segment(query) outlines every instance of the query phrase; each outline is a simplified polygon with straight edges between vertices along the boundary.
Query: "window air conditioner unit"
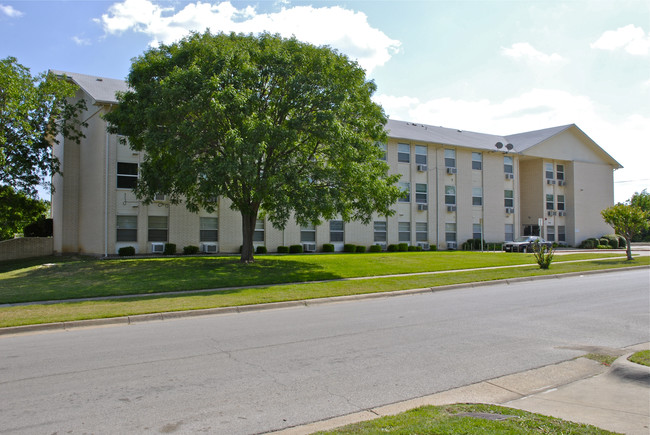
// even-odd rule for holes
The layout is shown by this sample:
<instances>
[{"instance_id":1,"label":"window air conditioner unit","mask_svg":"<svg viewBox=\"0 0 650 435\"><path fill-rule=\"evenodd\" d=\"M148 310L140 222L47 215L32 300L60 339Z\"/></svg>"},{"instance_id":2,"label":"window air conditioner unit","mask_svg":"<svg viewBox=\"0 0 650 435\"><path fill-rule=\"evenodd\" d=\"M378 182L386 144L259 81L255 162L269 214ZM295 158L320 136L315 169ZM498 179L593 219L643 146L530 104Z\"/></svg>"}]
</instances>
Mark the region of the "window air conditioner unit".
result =
<instances>
[{"instance_id":1,"label":"window air conditioner unit","mask_svg":"<svg viewBox=\"0 0 650 435\"><path fill-rule=\"evenodd\" d=\"M154 253L164 253L164 250L165 244L161 242L155 242L151 243L151 252Z\"/></svg>"},{"instance_id":2,"label":"window air conditioner unit","mask_svg":"<svg viewBox=\"0 0 650 435\"><path fill-rule=\"evenodd\" d=\"M316 244L314 243L304 243L302 244L303 248L303 251L306 252L315 252L316 250Z\"/></svg>"},{"instance_id":3,"label":"window air conditioner unit","mask_svg":"<svg viewBox=\"0 0 650 435\"><path fill-rule=\"evenodd\" d=\"M558 180L558 183L556 183L560 186L564 186L566 185L566 181L564 180Z\"/></svg>"},{"instance_id":4,"label":"window air conditioner unit","mask_svg":"<svg viewBox=\"0 0 650 435\"><path fill-rule=\"evenodd\" d=\"M556 184L556 180L552 179L547 179L547 184L551 185L555 185Z\"/></svg>"},{"instance_id":5,"label":"window air conditioner unit","mask_svg":"<svg viewBox=\"0 0 650 435\"><path fill-rule=\"evenodd\" d=\"M454 205L448 205L447 208L447 212L455 212L456 210L456 206Z\"/></svg>"},{"instance_id":6,"label":"window air conditioner unit","mask_svg":"<svg viewBox=\"0 0 650 435\"><path fill-rule=\"evenodd\" d=\"M556 214L556 212L554 211L550 211L550 209L547 213L548 216L555 216Z\"/></svg>"},{"instance_id":7,"label":"window air conditioner unit","mask_svg":"<svg viewBox=\"0 0 650 435\"><path fill-rule=\"evenodd\" d=\"M505 209L506 214L510 214L514 213L514 209L515 208L507 207Z\"/></svg>"},{"instance_id":8,"label":"window air conditioner unit","mask_svg":"<svg viewBox=\"0 0 650 435\"><path fill-rule=\"evenodd\" d=\"M457 168L449 167L447 167L446 170L447 174L456 174L457 172Z\"/></svg>"},{"instance_id":9,"label":"window air conditioner unit","mask_svg":"<svg viewBox=\"0 0 650 435\"><path fill-rule=\"evenodd\" d=\"M505 176L506 179L514 179L514 174L510 173L506 173Z\"/></svg>"},{"instance_id":10,"label":"window air conditioner unit","mask_svg":"<svg viewBox=\"0 0 650 435\"><path fill-rule=\"evenodd\" d=\"M420 164L418 165L417 166L417 171L422 172L426 172L427 170L427 165Z\"/></svg>"},{"instance_id":11,"label":"window air conditioner unit","mask_svg":"<svg viewBox=\"0 0 650 435\"><path fill-rule=\"evenodd\" d=\"M424 211L428 210L428 205L426 204L418 204L417 207L418 211Z\"/></svg>"},{"instance_id":12,"label":"window air conditioner unit","mask_svg":"<svg viewBox=\"0 0 650 435\"><path fill-rule=\"evenodd\" d=\"M430 248L430 247L429 243L423 242L417 242L417 246L421 247L424 250L429 250Z\"/></svg>"},{"instance_id":13,"label":"window air conditioner unit","mask_svg":"<svg viewBox=\"0 0 650 435\"><path fill-rule=\"evenodd\" d=\"M218 247L216 243L202 243L201 246L201 251L205 253L217 253L218 251Z\"/></svg>"},{"instance_id":14,"label":"window air conditioner unit","mask_svg":"<svg viewBox=\"0 0 650 435\"><path fill-rule=\"evenodd\" d=\"M163 194L155 194L153 200L156 201L160 202L161 201L165 201L165 195Z\"/></svg>"},{"instance_id":15,"label":"window air conditioner unit","mask_svg":"<svg viewBox=\"0 0 650 435\"><path fill-rule=\"evenodd\" d=\"M566 211L559 211L558 214L560 216L566 216Z\"/></svg>"},{"instance_id":16,"label":"window air conditioner unit","mask_svg":"<svg viewBox=\"0 0 650 435\"><path fill-rule=\"evenodd\" d=\"M453 250L457 249L457 242L447 242L447 249L449 250Z\"/></svg>"}]
</instances>

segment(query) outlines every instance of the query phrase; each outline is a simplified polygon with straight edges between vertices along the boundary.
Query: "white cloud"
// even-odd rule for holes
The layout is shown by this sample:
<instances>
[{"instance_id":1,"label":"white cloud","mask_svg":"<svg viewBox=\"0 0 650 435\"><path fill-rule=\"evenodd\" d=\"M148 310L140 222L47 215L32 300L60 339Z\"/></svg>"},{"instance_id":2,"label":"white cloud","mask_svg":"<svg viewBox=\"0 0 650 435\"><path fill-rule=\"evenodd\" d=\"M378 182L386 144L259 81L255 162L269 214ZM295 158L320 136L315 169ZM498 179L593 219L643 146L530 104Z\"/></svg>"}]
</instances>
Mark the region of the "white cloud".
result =
<instances>
[{"instance_id":1,"label":"white cloud","mask_svg":"<svg viewBox=\"0 0 650 435\"><path fill-rule=\"evenodd\" d=\"M89 39L76 36L74 36L71 38L76 45L83 46L91 45L91 41Z\"/></svg>"},{"instance_id":2,"label":"white cloud","mask_svg":"<svg viewBox=\"0 0 650 435\"><path fill-rule=\"evenodd\" d=\"M614 31L605 31L598 40L591 44L591 48L613 51L619 49L623 49L630 54L644 56L650 54L650 33L647 34L642 28L631 24L626 26L621 27Z\"/></svg>"},{"instance_id":3,"label":"white cloud","mask_svg":"<svg viewBox=\"0 0 650 435\"><path fill-rule=\"evenodd\" d=\"M336 6L315 8L311 6L286 7L282 6L278 12L258 14L255 8L249 7L238 9L228 1L215 4L198 2L188 4L178 12L173 8L164 8L148 0L126 0L122 2L113 4L101 18L94 20L103 25L105 32L109 34L119 34L128 30L150 35L152 45L174 42L193 31L203 32L207 28L214 32L258 33L264 31L280 34L285 37L295 36L300 40L319 45L328 45L358 61L360 65L369 71L387 62L399 48L401 42L389 38L385 33L369 25L366 14Z\"/></svg>"},{"instance_id":4,"label":"white cloud","mask_svg":"<svg viewBox=\"0 0 650 435\"><path fill-rule=\"evenodd\" d=\"M25 14L20 11L15 9L10 5L1 5L0 3L0 14L3 14L11 18L16 18L20 17Z\"/></svg>"},{"instance_id":5,"label":"white cloud","mask_svg":"<svg viewBox=\"0 0 650 435\"><path fill-rule=\"evenodd\" d=\"M526 42L514 43L510 48L502 47L501 52L503 55L517 59L523 59L536 62L549 63L562 61L564 59L559 54L555 53L548 55L536 49L530 44Z\"/></svg>"},{"instance_id":6,"label":"white cloud","mask_svg":"<svg viewBox=\"0 0 650 435\"><path fill-rule=\"evenodd\" d=\"M650 159L650 115L631 115L619 121L612 121L594 101L587 97L560 90L548 89L534 89L502 101L478 100L457 100L450 98L440 98L422 102L418 98L377 95L375 100L382 105L389 116L394 119L500 135L504 135L569 124L575 124L619 162L625 167L615 172L615 201L625 201L635 192L650 187L650 178L647 174L647 163Z\"/></svg>"}]
</instances>

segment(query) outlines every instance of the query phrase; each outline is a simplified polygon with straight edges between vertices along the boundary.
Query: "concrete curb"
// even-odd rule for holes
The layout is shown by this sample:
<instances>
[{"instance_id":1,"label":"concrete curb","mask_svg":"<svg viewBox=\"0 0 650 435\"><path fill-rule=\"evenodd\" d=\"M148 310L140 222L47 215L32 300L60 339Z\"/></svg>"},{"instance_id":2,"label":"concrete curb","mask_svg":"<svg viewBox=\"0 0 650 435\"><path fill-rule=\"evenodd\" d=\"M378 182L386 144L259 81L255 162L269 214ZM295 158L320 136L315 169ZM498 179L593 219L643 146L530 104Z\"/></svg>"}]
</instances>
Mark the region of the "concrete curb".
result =
<instances>
[{"instance_id":1,"label":"concrete curb","mask_svg":"<svg viewBox=\"0 0 650 435\"><path fill-rule=\"evenodd\" d=\"M650 387L650 367L634 363L627 359L635 352L630 352L616 359L612 365L608 374L614 376L618 377L626 381L637 382L649 387Z\"/></svg>"},{"instance_id":2,"label":"concrete curb","mask_svg":"<svg viewBox=\"0 0 650 435\"><path fill-rule=\"evenodd\" d=\"M152 321L160 321L211 315L230 314L261 311L284 308L305 307L334 303L412 295L433 292L438 292L466 288L473 288L532 281L554 279L640 269L650 269L649 265L611 269L607 269L538 276L534 276L468 283L454 284L442 286L374 293L361 294L302 300L277 302L261 304L182 311L156 313L110 318L59 322L0 328L0 337L5 336L19 334L45 332L59 332L73 329L105 326L137 324Z\"/></svg>"}]
</instances>

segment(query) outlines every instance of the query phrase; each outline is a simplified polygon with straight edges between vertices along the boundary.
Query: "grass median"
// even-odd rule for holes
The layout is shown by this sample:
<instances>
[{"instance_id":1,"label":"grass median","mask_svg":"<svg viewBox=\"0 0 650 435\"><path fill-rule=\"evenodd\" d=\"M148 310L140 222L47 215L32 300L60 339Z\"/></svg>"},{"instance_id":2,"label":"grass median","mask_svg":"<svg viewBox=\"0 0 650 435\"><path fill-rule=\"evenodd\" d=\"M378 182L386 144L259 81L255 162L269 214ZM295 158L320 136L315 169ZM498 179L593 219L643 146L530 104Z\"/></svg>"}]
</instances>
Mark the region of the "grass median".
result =
<instances>
[{"instance_id":1,"label":"grass median","mask_svg":"<svg viewBox=\"0 0 650 435\"><path fill-rule=\"evenodd\" d=\"M409 276L376 278L293 284L269 285L252 288L242 288L226 290L217 290L192 294L149 296L142 296L125 299L116 299L96 301L58 303L50 305L38 304L0 308L0 327L134 315L141 314L257 304L275 302L393 291L410 289L435 287L453 284L562 273L649 264L650 257L642 257L629 262L623 259L597 259L576 263L554 262L550 270L541 270L535 265L497 269L489 269ZM524 258L523 254L514 256L493 254L508 259L513 257ZM342 255L338 257L353 259L355 255L346 256ZM393 272L393 269L384 269L384 273Z\"/></svg>"}]
</instances>

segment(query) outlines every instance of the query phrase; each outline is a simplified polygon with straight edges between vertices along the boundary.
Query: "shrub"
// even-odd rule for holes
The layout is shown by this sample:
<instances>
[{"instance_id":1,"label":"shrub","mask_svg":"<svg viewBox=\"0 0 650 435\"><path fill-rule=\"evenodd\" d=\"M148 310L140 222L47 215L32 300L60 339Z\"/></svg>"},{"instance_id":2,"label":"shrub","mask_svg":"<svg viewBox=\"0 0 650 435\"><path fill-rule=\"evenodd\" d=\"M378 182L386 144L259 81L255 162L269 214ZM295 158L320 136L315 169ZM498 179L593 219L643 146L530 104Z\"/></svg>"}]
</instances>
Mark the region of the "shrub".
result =
<instances>
[{"instance_id":1,"label":"shrub","mask_svg":"<svg viewBox=\"0 0 650 435\"><path fill-rule=\"evenodd\" d=\"M532 246L533 254L540 269L549 269L551 263L553 258L554 253L554 249L552 247L550 248L546 245L541 244L537 241L535 241Z\"/></svg>"},{"instance_id":2,"label":"shrub","mask_svg":"<svg viewBox=\"0 0 650 435\"><path fill-rule=\"evenodd\" d=\"M24 237L52 237L53 233L53 219L47 219L42 217L36 221L28 225L23 228L23 233Z\"/></svg>"},{"instance_id":3,"label":"shrub","mask_svg":"<svg viewBox=\"0 0 650 435\"><path fill-rule=\"evenodd\" d=\"M617 236L613 234L609 234L611 235L606 235L601 238L608 240L607 241L609 242L607 244L612 248L616 249L619 247L619 243L618 236Z\"/></svg>"},{"instance_id":4,"label":"shrub","mask_svg":"<svg viewBox=\"0 0 650 435\"><path fill-rule=\"evenodd\" d=\"M463 242L462 249L465 250L480 250L481 248L481 240L480 238L478 239L468 239L464 244Z\"/></svg>"},{"instance_id":5,"label":"shrub","mask_svg":"<svg viewBox=\"0 0 650 435\"><path fill-rule=\"evenodd\" d=\"M166 255L172 255L176 254L176 244L170 243L165 243L164 248L163 254Z\"/></svg>"},{"instance_id":6,"label":"shrub","mask_svg":"<svg viewBox=\"0 0 650 435\"><path fill-rule=\"evenodd\" d=\"M417 250L417 247L412 245L410 246L408 246L407 250L411 252L413 252Z\"/></svg>"},{"instance_id":7,"label":"shrub","mask_svg":"<svg viewBox=\"0 0 650 435\"><path fill-rule=\"evenodd\" d=\"M356 246L353 244L344 244L343 252L352 253L356 252Z\"/></svg>"},{"instance_id":8,"label":"shrub","mask_svg":"<svg viewBox=\"0 0 650 435\"><path fill-rule=\"evenodd\" d=\"M256 254L266 254L267 252L267 248L264 246L257 246L256 250Z\"/></svg>"},{"instance_id":9,"label":"shrub","mask_svg":"<svg viewBox=\"0 0 650 435\"><path fill-rule=\"evenodd\" d=\"M407 252L409 247L408 243L399 243L398 246L398 251L401 252Z\"/></svg>"},{"instance_id":10,"label":"shrub","mask_svg":"<svg viewBox=\"0 0 650 435\"><path fill-rule=\"evenodd\" d=\"M131 246L127 246L118 249L118 255L121 256L134 256L135 254L135 247Z\"/></svg>"},{"instance_id":11,"label":"shrub","mask_svg":"<svg viewBox=\"0 0 650 435\"><path fill-rule=\"evenodd\" d=\"M379 245L371 245L369 248L369 252L380 252L382 251L382 247Z\"/></svg>"},{"instance_id":12,"label":"shrub","mask_svg":"<svg viewBox=\"0 0 650 435\"><path fill-rule=\"evenodd\" d=\"M430 245L429 247L429 251L437 251L437 245Z\"/></svg>"},{"instance_id":13,"label":"shrub","mask_svg":"<svg viewBox=\"0 0 650 435\"><path fill-rule=\"evenodd\" d=\"M186 255L193 255L198 253L199 252L199 248L198 246L190 245L188 246L183 247L183 254Z\"/></svg>"},{"instance_id":14,"label":"shrub","mask_svg":"<svg viewBox=\"0 0 650 435\"><path fill-rule=\"evenodd\" d=\"M398 249L397 245L393 244L389 244L387 247L387 251L390 252L396 252Z\"/></svg>"},{"instance_id":15,"label":"shrub","mask_svg":"<svg viewBox=\"0 0 650 435\"><path fill-rule=\"evenodd\" d=\"M324 244L323 247L323 252L333 252L335 251L334 246L333 244Z\"/></svg>"},{"instance_id":16,"label":"shrub","mask_svg":"<svg viewBox=\"0 0 650 435\"><path fill-rule=\"evenodd\" d=\"M599 244L598 239L593 238L590 238L583 240L579 246L579 248L584 249L595 249L598 245Z\"/></svg>"},{"instance_id":17,"label":"shrub","mask_svg":"<svg viewBox=\"0 0 650 435\"><path fill-rule=\"evenodd\" d=\"M285 246L278 246L277 251L279 253L289 253L290 251L289 247Z\"/></svg>"},{"instance_id":18,"label":"shrub","mask_svg":"<svg viewBox=\"0 0 650 435\"><path fill-rule=\"evenodd\" d=\"M602 237L598 239L598 244L601 245L607 245L609 248L609 240L603 237Z\"/></svg>"},{"instance_id":19,"label":"shrub","mask_svg":"<svg viewBox=\"0 0 650 435\"><path fill-rule=\"evenodd\" d=\"M365 246L357 245L355 248L355 252L360 253L364 253L366 252L366 248Z\"/></svg>"},{"instance_id":20,"label":"shrub","mask_svg":"<svg viewBox=\"0 0 650 435\"><path fill-rule=\"evenodd\" d=\"M619 242L619 247L621 248L625 248L627 247L627 243L624 237L619 236L618 238Z\"/></svg>"},{"instance_id":21,"label":"shrub","mask_svg":"<svg viewBox=\"0 0 650 435\"><path fill-rule=\"evenodd\" d=\"M611 246L607 244L600 244L596 246L596 249L611 249Z\"/></svg>"},{"instance_id":22,"label":"shrub","mask_svg":"<svg viewBox=\"0 0 650 435\"><path fill-rule=\"evenodd\" d=\"M297 245L291 245L289 248L289 252L292 253L303 253L303 246L299 244Z\"/></svg>"}]
</instances>

